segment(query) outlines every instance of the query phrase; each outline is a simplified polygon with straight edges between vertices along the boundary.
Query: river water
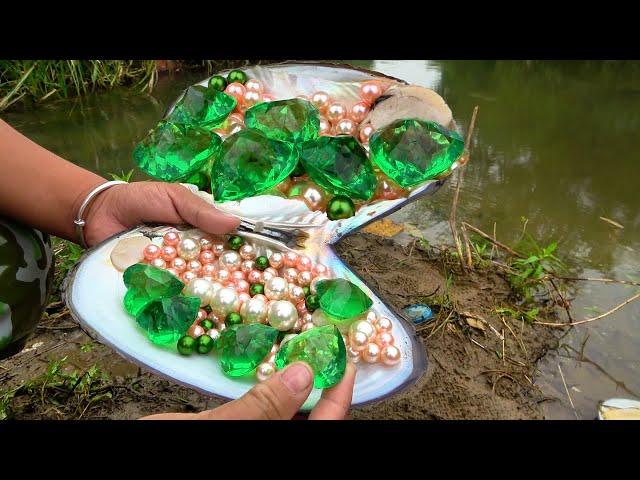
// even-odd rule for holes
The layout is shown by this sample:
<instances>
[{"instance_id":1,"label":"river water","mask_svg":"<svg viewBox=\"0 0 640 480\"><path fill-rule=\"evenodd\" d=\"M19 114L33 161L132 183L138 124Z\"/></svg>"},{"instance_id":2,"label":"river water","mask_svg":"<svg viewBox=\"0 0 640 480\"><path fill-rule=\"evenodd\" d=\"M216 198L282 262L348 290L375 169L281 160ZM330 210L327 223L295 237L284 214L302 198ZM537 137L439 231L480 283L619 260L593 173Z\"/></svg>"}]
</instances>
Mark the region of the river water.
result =
<instances>
[{"instance_id":1,"label":"river water","mask_svg":"<svg viewBox=\"0 0 640 480\"><path fill-rule=\"evenodd\" d=\"M558 240L558 254L578 276L640 281L640 62L380 61L349 61L356 65L369 68L437 90L450 105L457 123L465 129L475 105L479 106L471 159L465 171L457 217L491 233L495 222L498 239L508 244L518 239L526 218L527 229L542 245ZM139 95L125 90L99 94L84 99L45 104L36 111L2 113L2 118L41 145L76 163L104 175L126 172L133 168L131 153L136 143L160 119L169 103L188 85L200 80L203 75L188 74L162 78L152 94ZM595 418L597 401L614 397L637 398L640 393L640 301L629 305L604 319L572 329L561 341L561 348L547 356L540 364L538 382L546 395L560 400L544 403L548 418ZM393 215L392 219L417 225L431 242L451 242L448 224L454 182L449 182L434 196L420 201ZM579 284L571 306L576 321L602 313L639 291L637 287L591 283ZM571 407L559 373L560 364L576 412ZM600 219L606 216L623 226L622 230ZM142 173L135 173L133 179L145 179Z\"/></svg>"}]
</instances>

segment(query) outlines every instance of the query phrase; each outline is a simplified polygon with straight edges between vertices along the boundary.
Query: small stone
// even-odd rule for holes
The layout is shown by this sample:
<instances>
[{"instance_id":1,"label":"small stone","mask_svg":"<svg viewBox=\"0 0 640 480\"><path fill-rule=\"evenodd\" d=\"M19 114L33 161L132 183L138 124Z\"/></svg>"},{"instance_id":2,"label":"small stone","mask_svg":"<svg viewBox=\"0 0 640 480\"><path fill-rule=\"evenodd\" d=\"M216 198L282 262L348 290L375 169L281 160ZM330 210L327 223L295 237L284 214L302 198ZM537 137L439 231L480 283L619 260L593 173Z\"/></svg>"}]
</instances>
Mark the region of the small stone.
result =
<instances>
[{"instance_id":1,"label":"small stone","mask_svg":"<svg viewBox=\"0 0 640 480\"><path fill-rule=\"evenodd\" d=\"M179 100L171 114L167 118L167 120L177 124L183 124L187 126L196 126L206 128L210 128L220 123L233 111L237 104L236 98L214 88L208 88L200 85L196 85L188 88L183 97Z\"/></svg>"},{"instance_id":2,"label":"small stone","mask_svg":"<svg viewBox=\"0 0 640 480\"><path fill-rule=\"evenodd\" d=\"M286 365L298 361L303 361L311 367L314 373L314 388L328 388L336 384L343 378L346 367L346 349L342 336L336 327L332 325L327 325L322 327L313 328L297 335L282 344L275 357L275 364L278 369L283 369Z\"/></svg>"},{"instance_id":3,"label":"small stone","mask_svg":"<svg viewBox=\"0 0 640 480\"><path fill-rule=\"evenodd\" d=\"M425 322L433 318L433 313L431 309L428 305L424 304L413 304L403 308L403 311L412 322L417 325Z\"/></svg>"},{"instance_id":4,"label":"small stone","mask_svg":"<svg viewBox=\"0 0 640 480\"><path fill-rule=\"evenodd\" d=\"M176 297L155 299L150 302L140 311L136 317L136 323L146 331L147 335L152 342L161 345L172 344L178 341L187 331L193 323L199 309L200 303L200 299L195 297L174 296Z\"/></svg>"},{"instance_id":5,"label":"small stone","mask_svg":"<svg viewBox=\"0 0 640 480\"><path fill-rule=\"evenodd\" d=\"M137 264L127 268L123 275L123 280L128 290L124 298L124 307L129 314L135 316L153 299L172 297L180 294L185 285L175 276L168 271L145 264Z\"/></svg>"},{"instance_id":6,"label":"small stone","mask_svg":"<svg viewBox=\"0 0 640 480\"><path fill-rule=\"evenodd\" d=\"M144 260L143 251L146 246L152 243L150 239L144 236L135 236L122 239L116 244L111 253L110 258L113 265L116 269L122 272L133 265L141 262Z\"/></svg>"},{"instance_id":7,"label":"small stone","mask_svg":"<svg viewBox=\"0 0 640 480\"><path fill-rule=\"evenodd\" d=\"M223 372L230 377L238 377L253 372L271 350L278 336L278 330L269 326L258 323L231 326L227 328L221 333L217 343L217 347L220 354L220 361Z\"/></svg>"},{"instance_id":8,"label":"small stone","mask_svg":"<svg viewBox=\"0 0 640 480\"><path fill-rule=\"evenodd\" d=\"M333 317L340 319L349 319L354 318L368 310L373 304L372 300L356 285L344 279L325 279L317 282L316 289L320 306L324 312Z\"/></svg>"},{"instance_id":9,"label":"small stone","mask_svg":"<svg viewBox=\"0 0 640 480\"><path fill-rule=\"evenodd\" d=\"M304 142L318 137L320 121L318 110L309 102L305 100L295 98L291 99L259 103L248 109L245 113L245 125L249 128L258 130L270 139L291 142Z\"/></svg>"}]
</instances>

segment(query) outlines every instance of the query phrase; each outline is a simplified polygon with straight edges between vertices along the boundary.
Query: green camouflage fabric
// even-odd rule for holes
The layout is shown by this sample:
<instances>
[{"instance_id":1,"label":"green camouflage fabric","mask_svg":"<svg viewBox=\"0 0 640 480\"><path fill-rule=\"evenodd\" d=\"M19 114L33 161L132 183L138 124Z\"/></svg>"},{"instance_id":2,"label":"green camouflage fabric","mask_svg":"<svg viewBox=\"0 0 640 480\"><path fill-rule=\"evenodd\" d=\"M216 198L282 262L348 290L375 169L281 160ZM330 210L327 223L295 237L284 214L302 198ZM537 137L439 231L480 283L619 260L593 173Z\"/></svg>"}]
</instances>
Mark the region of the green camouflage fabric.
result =
<instances>
[{"instance_id":1,"label":"green camouflage fabric","mask_svg":"<svg viewBox=\"0 0 640 480\"><path fill-rule=\"evenodd\" d=\"M53 280L53 255L48 235L0 217L0 357L4 357L22 348L30 334L34 332L48 300Z\"/></svg>"}]
</instances>

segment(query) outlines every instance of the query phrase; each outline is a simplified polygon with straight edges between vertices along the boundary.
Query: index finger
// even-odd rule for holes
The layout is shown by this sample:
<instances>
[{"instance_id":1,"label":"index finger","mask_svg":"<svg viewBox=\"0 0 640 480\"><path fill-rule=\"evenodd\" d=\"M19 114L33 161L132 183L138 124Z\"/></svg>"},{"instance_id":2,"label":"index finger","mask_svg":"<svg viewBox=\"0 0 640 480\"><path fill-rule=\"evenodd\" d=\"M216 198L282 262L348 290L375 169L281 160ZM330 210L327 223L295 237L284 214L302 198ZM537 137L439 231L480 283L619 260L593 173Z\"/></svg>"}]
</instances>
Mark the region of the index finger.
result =
<instances>
[{"instance_id":1,"label":"index finger","mask_svg":"<svg viewBox=\"0 0 640 480\"><path fill-rule=\"evenodd\" d=\"M344 420L351 404L356 372L356 368L353 363L347 362L345 374L342 380L334 387L324 390L319 401L312 411L309 416L309 420Z\"/></svg>"}]
</instances>

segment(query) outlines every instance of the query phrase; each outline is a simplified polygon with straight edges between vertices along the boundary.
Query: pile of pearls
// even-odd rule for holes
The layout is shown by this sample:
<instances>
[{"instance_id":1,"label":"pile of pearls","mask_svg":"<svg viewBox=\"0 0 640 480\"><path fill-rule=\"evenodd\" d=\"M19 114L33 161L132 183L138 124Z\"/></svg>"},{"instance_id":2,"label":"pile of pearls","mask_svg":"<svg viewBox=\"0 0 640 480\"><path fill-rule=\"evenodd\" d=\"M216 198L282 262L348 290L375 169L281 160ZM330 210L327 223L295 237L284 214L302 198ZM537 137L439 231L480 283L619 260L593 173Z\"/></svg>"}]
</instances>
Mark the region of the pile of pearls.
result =
<instances>
[{"instance_id":1,"label":"pile of pearls","mask_svg":"<svg viewBox=\"0 0 640 480\"><path fill-rule=\"evenodd\" d=\"M348 359L355 363L362 361L368 363L382 363L390 366L397 365L401 360L401 354L399 349L395 344L395 340L392 331L392 323L390 319L386 317L378 317L373 311L369 311L365 318L357 320L350 325L345 341Z\"/></svg>"}]
</instances>

